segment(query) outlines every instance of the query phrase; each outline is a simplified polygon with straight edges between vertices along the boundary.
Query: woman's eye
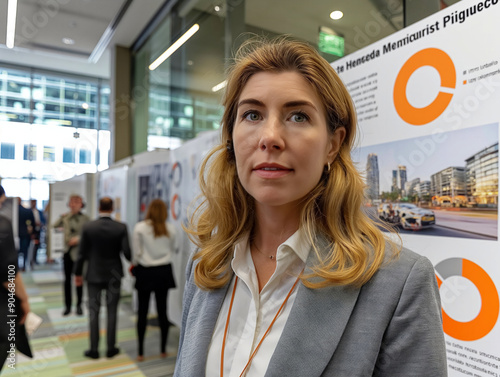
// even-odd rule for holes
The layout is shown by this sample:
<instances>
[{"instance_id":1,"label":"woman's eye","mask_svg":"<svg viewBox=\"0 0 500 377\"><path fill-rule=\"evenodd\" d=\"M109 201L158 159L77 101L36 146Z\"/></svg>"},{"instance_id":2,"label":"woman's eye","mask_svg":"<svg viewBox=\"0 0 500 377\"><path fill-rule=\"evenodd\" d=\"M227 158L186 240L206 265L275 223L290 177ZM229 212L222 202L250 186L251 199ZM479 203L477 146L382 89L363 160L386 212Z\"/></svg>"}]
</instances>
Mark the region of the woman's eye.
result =
<instances>
[{"instance_id":1,"label":"woman's eye","mask_svg":"<svg viewBox=\"0 0 500 377\"><path fill-rule=\"evenodd\" d=\"M294 113L290 118L293 122L302 123L307 121L308 119L307 115L303 113Z\"/></svg>"},{"instance_id":2,"label":"woman's eye","mask_svg":"<svg viewBox=\"0 0 500 377\"><path fill-rule=\"evenodd\" d=\"M244 118L247 120L254 122L260 120L260 117L258 113L254 112L248 112L244 114Z\"/></svg>"}]
</instances>

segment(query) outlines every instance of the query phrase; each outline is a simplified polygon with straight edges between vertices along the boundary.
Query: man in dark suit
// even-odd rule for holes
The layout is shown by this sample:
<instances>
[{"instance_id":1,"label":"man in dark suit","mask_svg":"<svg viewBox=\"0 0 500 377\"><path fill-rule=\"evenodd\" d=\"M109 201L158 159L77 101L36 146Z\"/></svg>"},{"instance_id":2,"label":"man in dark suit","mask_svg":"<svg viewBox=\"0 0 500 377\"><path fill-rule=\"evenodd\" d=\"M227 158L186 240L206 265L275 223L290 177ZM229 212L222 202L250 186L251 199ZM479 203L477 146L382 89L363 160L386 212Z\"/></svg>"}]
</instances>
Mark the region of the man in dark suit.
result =
<instances>
[{"instance_id":1,"label":"man in dark suit","mask_svg":"<svg viewBox=\"0 0 500 377\"><path fill-rule=\"evenodd\" d=\"M19 255L21 256L21 260L23 261L21 270L24 271L26 270L26 266L28 259L28 252L31 240L31 235L35 224L35 220L33 214L31 210L24 207L21 202L21 198L18 198L18 225L19 247Z\"/></svg>"},{"instance_id":2,"label":"man in dark suit","mask_svg":"<svg viewBox=\"0 0 500 377\"><path fill-rule=\"evenodd\" d=\"M31 257L30 264L33 269L33 264L38 264L37 258L37 254L39 249L41 245L41 240L42 232L46 222L45 217L42 211L37 208L37 200L33 199L31 201L31 210L34 216L34 220L33 231L31 235L31 239L33 244L33 253Z\"/></svg>"},{"instance_id":3,"label":"man in dark suit","mask_svg":"<svg viewBox=\"0 0 500 377\"><path fill-rule=\"evenodd\" d=\"M102 291L106 291L107 317L107 357L112 358L120 352L116 345L117 310L120 297L121 279L124 275L120 253L124 255L127 260L131 261L128 233L126 224L115 221L110 216L113 210L113 202L111 198L105 197L100 200L99 213L100 218L84 225L81 235L78 256L75 267L75 285L79 286L83 284L83 272L84 262L88 262L85 279L87 281L90 337L90 349L84 352L84 356L95 359L99 358L98 346L99 342L99 315Z\"/></svg>"}]
</instances>

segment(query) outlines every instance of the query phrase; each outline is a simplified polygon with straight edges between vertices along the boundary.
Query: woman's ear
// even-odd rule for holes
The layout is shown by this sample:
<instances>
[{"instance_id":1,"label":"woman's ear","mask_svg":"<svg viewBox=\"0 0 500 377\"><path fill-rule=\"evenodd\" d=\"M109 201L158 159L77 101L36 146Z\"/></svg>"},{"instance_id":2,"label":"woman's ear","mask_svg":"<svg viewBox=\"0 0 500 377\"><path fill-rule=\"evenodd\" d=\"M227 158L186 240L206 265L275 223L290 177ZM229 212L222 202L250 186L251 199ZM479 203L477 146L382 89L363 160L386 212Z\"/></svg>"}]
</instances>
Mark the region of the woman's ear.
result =
<instances>
[{"instance_id":1,"label":"woman's ear","mask_svg":"<svg viewBox=\"0 0 500 377\"><path fill-rule=\"evenodd\" d=\"M335 159L341 147L346 135L346 131L345 127L338 127L332 136L330 136L330 148L327 155L328 162L332 163Z\"/></svg>"}]
</instances>

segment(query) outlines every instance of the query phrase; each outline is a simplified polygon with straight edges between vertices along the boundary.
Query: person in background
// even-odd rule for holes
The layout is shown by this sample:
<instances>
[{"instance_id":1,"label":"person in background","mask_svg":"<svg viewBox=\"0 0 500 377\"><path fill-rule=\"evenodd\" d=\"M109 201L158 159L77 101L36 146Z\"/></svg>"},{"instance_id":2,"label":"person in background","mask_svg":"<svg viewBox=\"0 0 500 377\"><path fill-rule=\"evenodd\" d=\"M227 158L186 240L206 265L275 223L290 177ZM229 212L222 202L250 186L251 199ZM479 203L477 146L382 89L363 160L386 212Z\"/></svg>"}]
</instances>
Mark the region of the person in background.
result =
<instances>
[{"instance_id":1,"label":"person in background","mask_svg":"<svg viewBox=\"0 0 500 377\"><path fill-rule=\"evenodd\" d=\"M19 307L14 308L18 311L18 315L15 319L17 324L21 325L25 322L26 317L30 310L27 293L21 275L18 270L18 254L15 248L12 225L9 219L0 215L0 275L1 279L0 292L0 318L2 318L0 325L0 372L8 356L12 343L9 339L10 330L11 328L7 321L10 313L8 305L10 288L15 286L15 294L18 299L16 303ZM0 184L0 209L6 198L5 189Z\"/></svg>"},{"instance_id":2,"label":"person in background","mask_svg":"<svg viewBox=\"0 0 500 377\"><path fill-rule=\"evenodd\" d=\"M45 230L45 239L46 251L47 261L46 259L47 264L53 264L54 260L51 255L51 238L50 240L51 233L49 228L48 226ZM49 200L45 207L43 211L44 217L45 218L47 223L50 221L50 197Z\"/></svg>"},{"instance_id":3,"label":"person in background","mask_svg":"<svg viewBox=\"0 0 500 377\"><path fill-rule=\"evenodd\" d=\"M81 287L83 283L83 271L85 261L87 265L85 277L87 283L90 338L90 349L84 352L84 356L94 359L99 358L99 315L101 303L101 295L104 290L106 294L107 320L107 349L106 356L110 359L120 352L116 344L117 313L121 287L121 279L123 275L123 269L121 257L121 252L129 262L132 256L129 245L128 231L126 224L114 220L110 217L113 210L113 200L108 197L104 197L100 199L99 210L99 219L87 223L82 229L77 260L75 266L75 285Z\"/></svg>"},{"instance_id":4,"label":"person in background","mask_svg":"<svg viewBox=\"0 0 500 377\"><path fill-rule=\"evenodd\" d=\"M21 271L25 271L27 262L29 262L28 257L29 259L28 253L35 223L35 220L31 209L28 209L23 206L21 198L18 198L18 206L19 210L18 215L18 225L19 247L19 255L22 261L22 266Z\"/></svg>"},{"instance_id":5,"label":"person in background","mask_svg":"<svg viewBox=\"0 0 500 377\"><path fill-rule=\"evenodd\" d=\"M133 232L133 257L132 261L134 274L136 278L135 287L138 293L138 315L137 324L138 346L138 361L144 361L144 341L147 324L147 318L151 293L154 291L159 323L161 332L160 349L161 357L166 357L166 349L169 327L169 322L167 318L167 300L168 290L176 287L171 265L172 255L176 248L177 237L175 227L167 221L168 213L166 204L160 199L154 199L149 205L144 221L137 223Z\"/></svg>"},{"instance_id":6,"label":"person in background","mask_svg":"<svg viewBox=\"0 0 500 377\"><path fill-rule=\"evenodd\" d=\"M31 235L31 240L33 244L33 254L30 261L32 269L34 264L38 264L37 257L38 250L41 245L41 236L46 222L45 218L44 213L37 208L37 201L32 198L31 202L31 208L34 218L34 222L33 231Z\"/></svg>"},{"instance_id":7,"label":"person in background","mask_svg":"<svg viewBox=\"0 0 500 377\"><path fill-rule=\"evenodd\" d=\"M68 204L70 212L62 215L53 225L54 228L63 228L64 232L64 239L66 247L63 257L65 280L63 285L65 301L65 308L62 315L66 316L71 313L72 299L72 277L75 263L78 253L78 245L80 240L80 236L83 226L90 220L89 217L81 212L84 207L83 198L79 195L74 194L70 196ZM76 315L83 315L82 303L83 293L83 286L77 286L76 291L77 295L76 310Z\"/></svg>"},{"instance_id":8,"label":"person in background","mask_svg":"<svg viewBox=\"0 0 500 377\"><path fill-rule=\"evenodd\" d=\"M308 43L279 38L270 42L250 41L243 45L227 78L220 142L204 159L199 173L202 199L186 229L198 248L188 262L179 347L174 376L243 376L332 377L402 376L408 377L447 376L447 363L439 293L433 266L427 258L401 247L393 235L382 232L380 223L369 217L363 209L365 185L350 156L356 139L356 119L355 108L347 90L329 63Z\"/></svg>"}]
</instances>

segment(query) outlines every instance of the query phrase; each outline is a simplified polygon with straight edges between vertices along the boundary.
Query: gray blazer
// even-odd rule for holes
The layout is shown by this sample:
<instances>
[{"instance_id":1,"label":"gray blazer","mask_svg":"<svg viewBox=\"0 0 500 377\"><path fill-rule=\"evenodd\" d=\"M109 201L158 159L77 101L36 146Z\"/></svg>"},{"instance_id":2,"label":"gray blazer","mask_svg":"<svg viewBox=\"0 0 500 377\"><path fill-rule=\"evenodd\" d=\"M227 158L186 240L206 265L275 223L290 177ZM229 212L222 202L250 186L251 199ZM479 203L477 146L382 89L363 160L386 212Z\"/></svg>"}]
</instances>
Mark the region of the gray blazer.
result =
<instances>
[{"instance_id":1,"label":"gray blazer","mask_svg":"<svg viewBox=\"0 0 500 377\"><path fill-rule=\"evenodd\" d=\"M442 328L440 298L433 267L428 259L404 248L399 258L389 261L361 289L348 286L310 289L299 283L297 295L281 337L268 367L265 377L314 377L318 376L351 377L383 376L390 377L447 377L447 368L444 335ZM219 313L229 285L221 289L210 291L201 290L194 284L193 263L189 262L187 269L187 280L185 288L180 341L174 377L204 377L208 349ZM313 266L315 254L312 250L306 266Z\"/></svg>"}]
</instances>

